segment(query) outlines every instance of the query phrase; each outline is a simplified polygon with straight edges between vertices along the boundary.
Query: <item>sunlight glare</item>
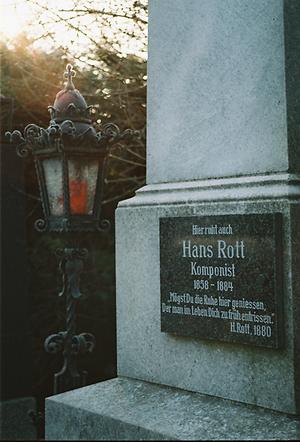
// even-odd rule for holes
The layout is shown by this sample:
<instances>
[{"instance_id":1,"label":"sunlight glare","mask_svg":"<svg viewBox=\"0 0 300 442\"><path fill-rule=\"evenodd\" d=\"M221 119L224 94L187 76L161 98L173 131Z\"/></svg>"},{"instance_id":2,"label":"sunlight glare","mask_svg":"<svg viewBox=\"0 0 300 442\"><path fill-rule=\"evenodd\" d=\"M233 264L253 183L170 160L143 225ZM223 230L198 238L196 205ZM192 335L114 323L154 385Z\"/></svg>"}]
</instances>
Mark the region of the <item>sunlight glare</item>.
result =
<instances>
[{"instance_id":1,"label":"sunlight glare","mask_svg":"<svg viewBox=\"0 0 300 442\"><path fill-rule=\"evenodd\" d=\"M33 39L32 47L51 52L53 48L63 47L74 53L80 53L83 48L88 48L93 40L101 41L102 36L111 39L113 48L118 34L118 52L124 56L133 53L145 59L145 41L141 33L141 38L132 38L128 37L133 31L133 23L128 19L121 17L111 19L104 15L108 22L103 26L101 20L101 15L81 13L77 14L73 12L75 8L83 10L89 5L92 9L102 9L107 15L113 7L117 12L121 5L128 14L129 4L122 0L99 0L87 2L75 0L26 0L0 0L0 40L4 41L11 47L18 36L25 33L28 37Z\"/></svg>"}]
</instances>

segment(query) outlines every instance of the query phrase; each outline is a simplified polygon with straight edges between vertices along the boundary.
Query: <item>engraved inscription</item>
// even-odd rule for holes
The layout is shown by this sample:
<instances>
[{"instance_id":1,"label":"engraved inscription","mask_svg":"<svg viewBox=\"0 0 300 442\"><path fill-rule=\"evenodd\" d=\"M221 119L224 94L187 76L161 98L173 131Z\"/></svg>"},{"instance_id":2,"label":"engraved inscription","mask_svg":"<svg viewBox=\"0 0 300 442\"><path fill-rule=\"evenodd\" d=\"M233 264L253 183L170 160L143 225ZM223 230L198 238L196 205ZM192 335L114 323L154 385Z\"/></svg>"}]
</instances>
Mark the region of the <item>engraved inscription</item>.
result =
<instances>
[{"instance_id":1,"label":"engraved inscription","mask_svg":"<svg viewBox=\"0 0 300 442\"><path fill-rule=\"evenodd\" d=\"M216 216L160 218L161 309L161 331L180 335L277 348L282 344L281 322L282 275L281 252L281 214L255 214L251 215L232 215Z\"/></svg>"}]
</instances>

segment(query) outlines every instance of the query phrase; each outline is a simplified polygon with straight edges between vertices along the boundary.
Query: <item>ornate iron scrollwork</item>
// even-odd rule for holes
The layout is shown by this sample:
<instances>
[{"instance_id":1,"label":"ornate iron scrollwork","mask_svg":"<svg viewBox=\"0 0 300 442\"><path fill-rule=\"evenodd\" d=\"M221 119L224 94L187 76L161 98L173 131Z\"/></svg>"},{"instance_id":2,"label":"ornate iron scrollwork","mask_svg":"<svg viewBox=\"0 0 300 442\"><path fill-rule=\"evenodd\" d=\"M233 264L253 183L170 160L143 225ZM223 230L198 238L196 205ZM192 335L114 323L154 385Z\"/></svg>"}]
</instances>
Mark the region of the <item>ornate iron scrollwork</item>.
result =
<instances>
[{"instance_id":1,"label":"ornate iron scrollwork","mask_svg":"<svg viewBox=\"0 0 300 442\"><path fill-rule=\"evenodd\" d=\"M47 230L47 222L45 220L41 219L37 219L34 224L35 228L38 232L43 232Z\"/></svg>"},{"instance_id":2,"label":"ornate iron scrollwork","mask_svg":"<svg viewBox=\"0 0 300 442\"><path fill-rule=\"evenodd\" d=\"M89 333L76 334L76 302L81 296L79 285L80 279L80 274L83 269L83 262L87 257L88 253L87 249L81 248L65 248L56 250L56 256L60 259L59 268L62 275L62 290L58 295L66 297L66 331L56 333L47 337L44 343L44 347L47 352L52 353L62 352L64 357L64 363L62 368L59 372L55 374L54 391L55 394L70 389L84 386L86 382L87 372L79 373L76 364L76 356L93 351L96 341L94 336Z\"/></svg>"},{"instance_id":3,"label":"ornate iron scrollwork","mask_svg":"<svg viewBox=\"0 0 300 442\"><path fill-rule=\"evenodd\" d=\"M66 332L58 332L60 333L53 334L49 336L45 339L44 346L46 352L51 353L57 353L63 350Z\"/></svg>"},{"instance_id":4,"label":"ornate iron scrollwork","mask_svg":"<svg viewBox=\"0 0 300 442\"><path fill-rule=\"evenodd\" d=\"M72 341L72 353L78 355L76 354L80 354L91 353L92 352L94 348L96 343L95 338L92 334L88 333L81 333L81 334L73 336Z\"/></svg>"}]
</instances>

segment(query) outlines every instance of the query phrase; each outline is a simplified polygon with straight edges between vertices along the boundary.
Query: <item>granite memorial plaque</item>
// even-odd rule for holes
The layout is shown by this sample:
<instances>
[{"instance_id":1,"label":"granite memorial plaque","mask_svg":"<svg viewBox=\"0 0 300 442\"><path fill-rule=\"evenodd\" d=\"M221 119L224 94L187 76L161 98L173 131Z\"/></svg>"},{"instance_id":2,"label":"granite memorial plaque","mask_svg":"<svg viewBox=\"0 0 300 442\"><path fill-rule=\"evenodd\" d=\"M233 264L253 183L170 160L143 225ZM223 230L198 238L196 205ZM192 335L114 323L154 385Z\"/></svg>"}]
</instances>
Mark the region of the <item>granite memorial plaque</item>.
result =
<instances>
[{"instance_id":1,"label":"granite memorial plaque","mask_svg":"<svg viewBox=\"0 0 300 442\"><path fill-rule=\"evenodd\" d=\"M264 214L234 215L160 218L160 257L161 279L161 331L183 336L187 336L274 348L282 346L281 314L282 282L282 235L281 231L282 217L280 213Z\"/></svg>"}]
</instances>

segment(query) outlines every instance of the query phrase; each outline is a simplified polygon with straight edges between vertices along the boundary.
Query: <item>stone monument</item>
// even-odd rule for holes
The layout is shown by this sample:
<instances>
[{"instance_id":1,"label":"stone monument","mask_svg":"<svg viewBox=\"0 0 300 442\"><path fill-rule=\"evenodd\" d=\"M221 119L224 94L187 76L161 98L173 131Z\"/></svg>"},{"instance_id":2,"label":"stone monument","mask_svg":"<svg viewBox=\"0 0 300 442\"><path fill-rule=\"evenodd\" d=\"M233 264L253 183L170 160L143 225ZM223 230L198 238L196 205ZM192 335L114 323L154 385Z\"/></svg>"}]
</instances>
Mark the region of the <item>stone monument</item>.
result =
<instances>
[{"instance_id":1,"label":"stone monument","mask_svg":"<svg viewBox=\"0 0 300 442\"><path fill-rule=\"evenodd\" d=\"M147 185L137 192L135 197L119 204L116 214L117 304L117 330L118 378L47 399L46 432L48 439L202 439L299 439L300 383L299 319L300 261L300 68L300 3L296 0L150 0L148 87L148 140Z\"/></svg>"}]
</instances>

